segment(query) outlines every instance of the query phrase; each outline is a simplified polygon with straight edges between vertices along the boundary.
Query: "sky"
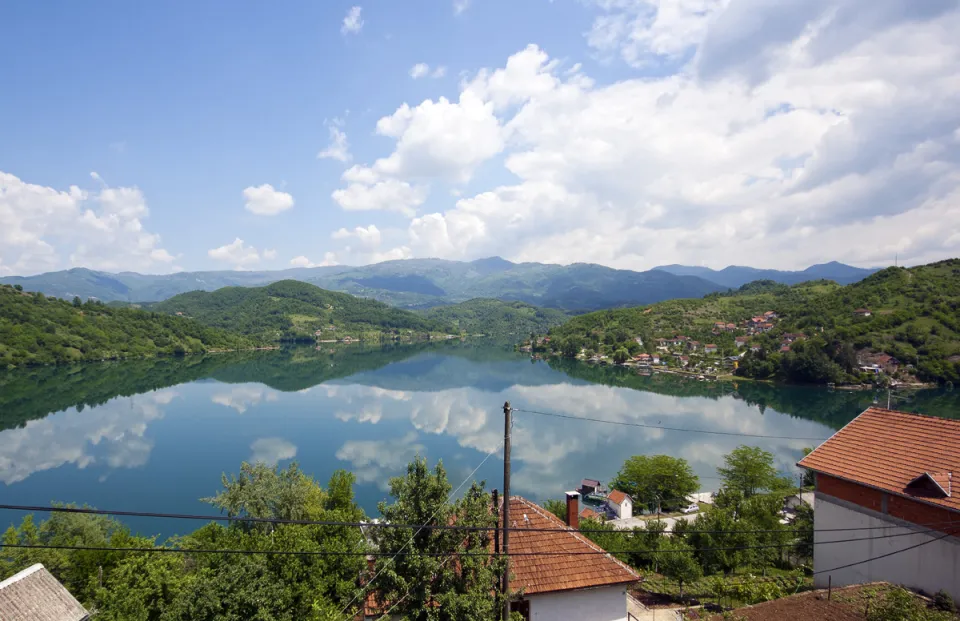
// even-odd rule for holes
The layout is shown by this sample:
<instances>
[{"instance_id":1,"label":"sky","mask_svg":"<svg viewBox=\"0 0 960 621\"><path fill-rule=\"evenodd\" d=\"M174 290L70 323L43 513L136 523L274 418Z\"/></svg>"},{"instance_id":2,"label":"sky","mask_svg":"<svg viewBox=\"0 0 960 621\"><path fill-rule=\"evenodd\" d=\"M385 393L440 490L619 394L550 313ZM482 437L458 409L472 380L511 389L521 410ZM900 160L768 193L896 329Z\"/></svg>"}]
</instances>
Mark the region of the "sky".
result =
<instances>
[{"instance_id":1,"label":"sky","mask_svg":"<svg viewBox=\"0 0 960 621\"><path fill-rule=\"evenodd\" d=\"M672 262L721 268L733 264L796 270L832 259L863 267L923 263L960 255L960 0L420 0L200 1L139 2L50 0L0 3L0 275L26 275L74 267L148 273L219 269L276 269L428 257L467 260L497 255L513 261L590 262L637 271Z\"/></svg>"}]
</instances>

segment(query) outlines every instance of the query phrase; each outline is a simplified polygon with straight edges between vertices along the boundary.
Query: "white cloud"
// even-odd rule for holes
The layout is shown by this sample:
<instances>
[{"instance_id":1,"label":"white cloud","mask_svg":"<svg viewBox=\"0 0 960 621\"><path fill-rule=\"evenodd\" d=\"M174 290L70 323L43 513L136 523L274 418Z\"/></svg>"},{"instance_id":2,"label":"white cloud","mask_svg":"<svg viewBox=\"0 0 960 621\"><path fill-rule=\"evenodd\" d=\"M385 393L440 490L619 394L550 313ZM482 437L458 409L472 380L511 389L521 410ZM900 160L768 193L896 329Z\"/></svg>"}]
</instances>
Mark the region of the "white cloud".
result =
<instances>
[{"instance_id":1,"label":"white cloud","mask_svg":"<svg viewBox=\"0 0 960 621\"><path fill-rule=\"evenodd\" d=\"M260 186L250 186L243 190L246 210L258 215L276 215L293 207L294 203L293 197L288 193L276 190L271 184L264 184Z\"/></svg>"},{"instance_id":2,"label":"white cloud","mask_svg":"<svg viewBox=\"0 0 960 621\"><path fill-rule=\"evenodd\" d=\"M99 192L88 192L74 185L65 191L25 182L11 174L0 171L0 274L27 274L79 266L111 271L132 270L159 272L170 271L176 258L161 246L160 237L147 231L143 222L150 214L143 193L136 187L110 187L94 172L90 176L101 183Z\"/></svg>"},{"instance_id":3,"label":"white cloud","mask_svg":"<svg viewBox=\"0 0 960 621\"><path fill-rule=\"evenodd\" d=\"M906 262L923 262L958 253L960 177L960 43L952 33L960 30L960 11L938 0L922 9L884 0L875 16L865 5L828 0L790 3L782 16L774 3L755 0L661 2L649 13L652 3L608 0L599 3L607 16L628 12L628 29L613 47L631 63L686 63L677 75L652 74L598 86L576 66L566 69L534 45L517 52L499 69L481 71L463 83L459 101L429 100L415 107L405 104L378 122L377 133L397 140L393 152L368 167L357 167L348 175L398 183L469 180L478 166L503 152L505 168L517 181L461 197L453 206L412 217L404 244L413 255L469 259L497 254L517 260L592 261L629 269L643 269L668 262L727 266L731 247L768 267L798 268L830 258L867 266L887 263L896 251ZM764 28L756 30L749 8L762 7Z\"/></svg>"},{"instance_id":4,"label":"white cloud","mask_svg":"<svg viewBox=\"0 0 960 621\"><path fill-rule=\"evenodd\" d=\"M240 238L235 238L235 240L229 244L216 248L208 250L208 256L216 260L226 262L232 264L235 269L242 269L247 268L260 262L261 256L259 252L253 247L248 245ZM275 251L265 251L264 256L269 259L275 257ZM266 257L269 252L272 256Z\"/></svg>"},{"instance_id":5,"label":"white cloud","mask_svg":"<svg viewBox=\"0 0 960 621\"><path fill-rule=\"evenodd\" d=\"M362 7L358 6L353 6L348 11L342 23L341 31L342 35L359 33L365 23L361 17Z\"/></svg>"},{"instance_id":6,"label":"white cloud","mask_svg":"<svg viewBox=\"0 0 960 621\"><path fill-rule=\"evenodd\" d=\"M418 63L410 69L409 74L413 79L419 79L424 77L441 78L446 75L446 66L438 66L432 72L429 65L425 63Z\"/></svg>"},{"instance_id":7,"label":"white cloud","mask_svg":"<svg viewBox=\"0 0 960 621\"><path fill-rule=\"evenodd\" d=\"M332 234L332 238L340 240L352 238L356 238L364 249L373 249L379 247L381 240L381 233L375 225L372 224L367 227L358 226L354 230L350 231L345 228L341 228Z\"/></svg>"},{"instance_id":8,"label":"white cloud","mask_svg":"<svg viewBox=\"0 0 960 621\"><path fill-rule=\"evenodd\" d=\"M453 5L454 13L458 15L462 13L468 9L471 4L472 0L454 0Z\"/></svg>"},{"instance_id":9,"label":"white cloud","mask_svg":"<svg viewBox=\"0 0 960 621\"><path fill-rule=\"evenodd\" d=\"M342 162L346 162L350 161L352 157L349 151L349 145L347 137L342 128L344 122L340 119L333 119L333 121L326 123L329 131L330 139L328 146L317 154L318 159L333 159Z\"/></svg>"},{"instance_id":10,"label":"white cloud","mask_svg":"<svg viewBox=\"0 0 960 621\"><path fill-rule=\"evenodd\" d=\"M266 260L272 260L276 258L277 254L276 249L265 249L262 254L262 257Z\"/></svg>"},{"instance_id":11,"label":"white cloud","mask_svg":"<svg viewBox=\"0 0 960 621\"><path fill-rule=\"evenodd\" d=\"M290 261L290 265L294 267L305 267L309 268L316 267L333 266L338 264L335 253L333 252L326 252L322 261L318 263L315 263L303 255L296 257Z\"/></svg>"},{"instance_id":12,"label":"white cloud","mask_svg":"<svg viewBox=\"0 0 960 621\"><path fill-rule=\"evenodd\" d=\"M429 65L422 63L418 63L412 67L409 73L412 78L417 79L424 77L429 74Z\"/></svg>"},{"instance_id":13,"label":"white cloud","mask_svg":"<svg viewBox=\"0 0 960 621\"><path fill-rule=\"evenodd\" d=\"M251 463L263 462L274 467L280 461L292 459L297 455L297 446L286 440L276 437L258 438L253 442L250 447L253 452L250 459Z\"/></svg>"},{"instance_id":14,"label":"white cloud","mask_svg":"<svg viewBox=\"0 0 960 621\"><path fill-rule=\"evenodd\" d=\"M346 211L369 211L373 210L396 211L412 217L416 212L415 208L424 202L428 191L424 188L394 179L389 179L371 184L351 183L346 188L333 191L332 198Z\"/></svg>"},{"instance_id":15,"label":"white cloud","mask_svg":"<svg viewBox=\"0 0 960 621\"><path fill-rule=\"evenodd\" d=\"M279 397L275 392L269 391L258 385L242 385L231 388L226 392L222 392L212 395L211 400L213 403L234 409L240 414L244 413L250 408L260 404L262 402L273 402L277 401Z\"/></svg>"}]
</instances>

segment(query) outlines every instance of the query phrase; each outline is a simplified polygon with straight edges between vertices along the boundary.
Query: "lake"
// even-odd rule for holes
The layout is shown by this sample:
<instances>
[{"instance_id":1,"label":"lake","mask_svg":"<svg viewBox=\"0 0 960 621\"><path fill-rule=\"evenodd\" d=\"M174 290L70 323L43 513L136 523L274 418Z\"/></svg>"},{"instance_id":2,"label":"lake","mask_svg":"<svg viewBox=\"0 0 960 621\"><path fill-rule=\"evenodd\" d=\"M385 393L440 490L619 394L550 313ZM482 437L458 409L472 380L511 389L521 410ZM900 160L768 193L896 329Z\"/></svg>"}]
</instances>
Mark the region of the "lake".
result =
<instances>
[{"instance_id":1,"label":"lake","mask_svg":"<svg viewBox=\"0 0 960 621\"><path fill-rule=\"evenodd\" d=\"M219 490L221 474L237 472L242 461L259 460L284 465L294 460L324 484L335 469L349 469L357 475L357 501L373 516L378 502L387 498L388 478L402 473L415 454L443 461L454 487L502 443L504 401L518 409L653 426L638 427L517 412L514 425L512 491L537 501L560 497L586 477L609 481L630 455L664 453L687 459L700 477L704 491L718 488L715 469L724 455L740 444L758 445L772 452L782 470L795 477L803 449L817 444L877 400L885 406L886 395L750 382L702 382L665 374L642 376L630 369L591 366L570 361L535 361L497 344L458 341L373 349L361 346L293 347L272 351L37 368L0 373L0 478L3 503L44 505L57 500L108 509L165 512L216 513L199 499ZM942 416L960 416L960 391L926 390L895 398L895 408ZM191 531L201 524L140 518L125 520L139 532L164 536ZM499 452L484 463L475 476L492 488L502 488L502 460ZM760 438L663 430L658 427L777 437ZM0 512L3 527L23 517L19 512Z\"/></svg>"}]
</instances>

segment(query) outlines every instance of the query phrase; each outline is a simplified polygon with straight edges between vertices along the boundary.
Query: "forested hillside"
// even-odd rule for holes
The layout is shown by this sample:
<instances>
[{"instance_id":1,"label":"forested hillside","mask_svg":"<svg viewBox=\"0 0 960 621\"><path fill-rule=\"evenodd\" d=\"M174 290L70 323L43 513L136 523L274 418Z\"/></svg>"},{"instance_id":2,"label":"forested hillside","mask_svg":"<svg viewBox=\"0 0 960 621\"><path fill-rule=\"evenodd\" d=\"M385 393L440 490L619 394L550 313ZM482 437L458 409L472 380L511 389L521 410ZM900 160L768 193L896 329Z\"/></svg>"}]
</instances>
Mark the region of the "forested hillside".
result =
<instances>
[{"instance_id":1,"label":"forested hillside","mask_svg":"<svg viewBox=\"0 0 960 621\"><path fill-rule=\"evenodd\" d=\"M424 317L452 325L460 332L471 334L481 334L489 336L527 335L532 332L542 333L555 326L562 324L570 316L559 310L541 308L521 302L506 302L494 299L475 299L455 305L436 307L422 312Z\"/></svg>"},{"instance_id":2,"label":"forested hillside","mask_svg":"<svg viewBox=\"0 0 960 621\"><path fill-rule=\"evenodd\" d=\"M712 294L697 300L673 300L645 307L596 312L578 317L551 331L550 349L573 356L581 348L608 355L623 347L633 353L641 348L634 338L640 336L645 351L654 352L657 339L683 335L688 339L717 345L719 352L730 354L749 349L737 371L742 375L758 378L774 378L810 382L834 382L859 381L859 366L883 353L896 359L897 370L927 381L960 382L960 260L954 259L912 268L887 268L855 284L841 286L825 281L805 283L789 287L768 281L752 282L729 294ZM749 347L738 348L735 339L746 334L743 321L772 310L778 318L772 327L749 336ZM734 324L734 329L717 330L717 323Z\"/></svg>"},{"instance_id":3,"label":"forested hillside","mask_svg":"<svg viewBox=\"0 0 960 621\"><path fill-rule=\"evenodd\" d=\"M303 282L288 280L274 283L265 287L226 287L212 292L196 291L175 296L169 300L151 305L150 309L169 314L180 313L213 327L222 328L268 341L314 340L316 331L321 330L323 339L365 338L374 334L385 334L393 336L412 336L416 334L448 332L452 329L449 325L375 301L337 292L331 292Z\"/></svg>"},{"instance_id":4,"label":"forested hillside","mask_svg":"<svg viewBox=\"0 0 960 621\"><path fill-rule=\"evenodd\" d=\"M0 287L0 368L26 365L197 353L206 351L252 347L253 341L187 319L133 309L110 308L98 302L82 303L78 297L72 302L47 297L40 293L29 293L5 285Z\"/></svg>"}]
</instances>

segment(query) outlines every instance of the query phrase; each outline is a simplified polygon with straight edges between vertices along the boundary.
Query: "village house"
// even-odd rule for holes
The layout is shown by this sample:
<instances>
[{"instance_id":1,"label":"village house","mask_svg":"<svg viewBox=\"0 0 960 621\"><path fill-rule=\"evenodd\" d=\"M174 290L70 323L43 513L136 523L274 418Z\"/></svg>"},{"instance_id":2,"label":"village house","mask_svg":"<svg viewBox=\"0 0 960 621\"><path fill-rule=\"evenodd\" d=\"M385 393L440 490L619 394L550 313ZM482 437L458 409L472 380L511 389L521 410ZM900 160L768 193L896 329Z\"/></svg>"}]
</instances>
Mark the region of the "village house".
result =
<instances>
[{"instance_id":1,"label":"village house","mask_svg":"<svg viewBox=\"0 0 960 621\"><path fill-rule=\"evenodd\" d=\"M814 580L817 587L850 585L884 580L933 594L943 589L955 599L960 599L960 490L957 481L960 471L960 421L870 407L797 464L815 474L814 549ZM880 538L879 532L898 535Z\"/></svg>"},{"instance_id":2,"label":"village house","mask_svg":"<svg viewBox=\"0 0 960 621\"><path fill-rule=\"evenodd\" d=\"M736 325L733 323L727 323L726 326L726 330L729 331L735 331L736 329Z\"/></svg>"},{"instance_id":3,"label":"village house","mask_svg":"<svg viewBox=\"0 0 960 621\"><path fill-rule=\"evenodd\" d=\"M708 354L716 353L718 349L716 344L708 344L704 346L704 351L707 355Z\"/></svg>"},{"instance_id":4,"label":"village house","mask_svg":"<svg viewBox=\"0 0 960 621\"><path fill-rule=\"evenodd\" d=\"M595 494L606 495L607 491L606 489L599 480L589 479L583 479L580 487L578 491L583 497Z\"/></svg>"},{"instance_id":5,"label":"village house","mask_svg":"<svg viewBox=\"0 0 960 621\"><path fill-rule=\"evenodd\" d=\"M735 337L735 344L738 349L745 348L749 341L749 337L742 336L740 337Z\"/></svg>"},{"instance_id":6,"label":"village house","mask_svg":"<svg viewBox=\"0 0 960 621\"><path fill-rule=\"evenodd\" d=\"M773 311L768 311L764 313L764 317L766 320L770 320L775 319L778 317L777 313Z\"/></svg>"},{"instance_id":7,"label":"village house","mask_svg":"<svg viewBox=\"0 0 960 621\"><path fill-rule=\"evenodd\" d=\"M689 365L689 358L690 357L681 355L680 357L679 355L679 361L682 367L685 367Z\"/></svg>"},{"instance_id":8,"label":"village house","mask_svg":"<svg viewBox=\"0 0 960 621\"><path fill-rule=\"evenodd\" d=\"M640 364L651 364L651 355L646 353L642 353L632 357L634 361Z\"/></svg>"},{"instance_id":9,"label":"village house","mask_svg":"<svg viewBox=\"0 0 960 621\"><path fill-rule=\"evenodd\" d=\"M784 333L782 336L782 342L785 344L789 344L801 340L805 339L807 337L802 333Z\"/></svg>"},{"instance_id":10,"label":"village house","mask_svg":"<svg viewBox=\"0 0 960 621\"><path fill-rule=\"evenodd\" d=\"M691 351L697 351L701 347L701 343L698 341L692 340L687 343L687 348Z\"/></svg>"},{"instance_id":11,"label":"village house","mask_svg":"<svg viewBox=\"0 0 960 621\"><path fill-rule=\"evenodd\" d=\"M715 322L714 325L714 333L721 332L726 330L726 324L723 322Z\"/></svg>"},{"instance_id":12,"label":"village house","mask_svg":"<svg viewBox=\"0 0 960 621\"><path fill-rule=\"evenodd\" d=\"M511 558L511 592L522 593L510 606L528 621L579 621L583 619L598 621L627 621L627 588L641 578L634 570L609 555L579 532L579 496L577 492L567 492L567 523L531 501L515 496L510 499L510 519L515 530L510 533L510 551L518 555ZM549 563L544 563L544 557L531 555L539 552L550 552ZM551 532L523 532L527 529L557 529Z\"/></svg>"},{"instance_id":13,"label":"village house","mask_svg":"<svg viewBox=\"0 0 960 621\"><path fill-rule=\"evenodd\" d=\"M633 517L633 500L631 496L619 490L612 490L608 495L607 500L607 504L616 515L618 519L628 519Z\"/></svg>"},{"instance_id":14,"label":"village house","mask_svg":"<svg viewBox=\"0 0 960 621\"><path fill-rule=\"evenodd\" d=\"M0 582L0 620L5 621L87 621L91 617L84 608L54 576L48 572L42 564L36 564Z\"/></svg>"},{"instance_id":15,"label":"village house","mask_svg":"<svg viewBox=\"0 0 960 621\"><path fill-rule=\"evenodd\" d=\"M592 519L597 521L601 521L604 517L589 507L586 507L580 511L580 519Z\"/></svg>"},{"instance_id":16,"label":"village house","mask_svg":"<svg viewBox=\"0 0 960 621\"><path fill-rule=\"evenodd\" d=\"M864 308L860 308L853 311L854 315L858 317L871 317L871 310Z\"/></svg>"},{"instance_id":17,"label":"village house","mask_svg":"<svg viewBox=\"0 0 960 621\"><path fill-rule=\"evenodd\" d=\"M786 353L790 351L791 351L791 349L789 345L785 344L780 347L779 352L782 353Z\"/></svg>"},{"instance_id":18,"label":"village house","mask_svg":"<svg viewBox=\"0 0 960 621\"><path fill-rule=\"evenodd\" d=\"M660 358L658 354L655 353L651 355L651 363L654 364L660 364Z\"/></svg>"},{"instance_id":19,"label":"village house","mask_svg":"<svg viewBox=\"0 0 960 621\"><path fill-rule=\"evenodd\" d=\"M761 352L763 348L759 345L752 345L749 350L753 353L757 353Z\"/></svg>"}]
</instances>

